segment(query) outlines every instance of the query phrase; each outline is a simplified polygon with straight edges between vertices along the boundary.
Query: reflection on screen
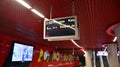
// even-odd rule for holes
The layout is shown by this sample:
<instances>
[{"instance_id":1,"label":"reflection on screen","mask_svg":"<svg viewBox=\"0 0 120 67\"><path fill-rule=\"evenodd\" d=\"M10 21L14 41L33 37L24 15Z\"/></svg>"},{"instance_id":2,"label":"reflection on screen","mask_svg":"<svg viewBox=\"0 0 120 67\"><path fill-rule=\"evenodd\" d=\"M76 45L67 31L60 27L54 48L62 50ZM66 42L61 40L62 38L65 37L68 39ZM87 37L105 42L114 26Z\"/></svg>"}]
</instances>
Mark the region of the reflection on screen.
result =
<instances>
[{"instance_id":1,"label":"reflection on screen","mask_svg":"<svg viewBox=\"0 0 120 67\"><path fill-rule=\"evenodd\" d=\"M28 61L32 61L33 51L33 46L24 45L17 43L15 43L14 46L12 58L12 61L22 61L20 62Z\"/></svg>"},{"instance_id":2,"label":"reflection on screen","mask_svg":"<svg viewBox=\"0 0 120 67\"><path fill-rule=\"evenodd\" d=\"M46 30L46 35L44 36L48 37L59 36L66 36L75 35L75 30L74 30L70 28L68 28L71 27L74 28L75 28L75 24L76 20L75 22L75 17L68 17L70 18L65 18L56 20L58 23L57 23L53 21L54 20L50 20L46 21L45 26L46 24L46 28L45 32ZM58 24L59 23L62 23L60 24L62 25ZM68 27L66 27L67 26L70 26ZM65 25L67 25L65 26L64 25Z\"/></svg>"}]
</instances>

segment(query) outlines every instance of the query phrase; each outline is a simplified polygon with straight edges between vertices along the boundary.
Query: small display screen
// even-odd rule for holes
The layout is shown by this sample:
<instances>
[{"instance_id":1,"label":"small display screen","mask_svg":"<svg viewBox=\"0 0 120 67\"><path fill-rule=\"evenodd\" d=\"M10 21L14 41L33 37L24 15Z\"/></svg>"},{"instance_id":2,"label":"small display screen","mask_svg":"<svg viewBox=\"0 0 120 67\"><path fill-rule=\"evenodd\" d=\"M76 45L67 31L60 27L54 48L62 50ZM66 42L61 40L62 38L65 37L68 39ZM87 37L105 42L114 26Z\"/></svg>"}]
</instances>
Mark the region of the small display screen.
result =
<instances>
[{"instance_id":1,"label":"small display screen","mask_svg":"<svg viewBox=\"0 0 120 67\"><path fill-rule=\"evenodd\" d=\"M18 43L14 43L14 45L12 57L12 61L22 61L20 62L28 61L32 61L33 52L33 48L35 47L29 45Z\"/></svg>"}]
</instances>

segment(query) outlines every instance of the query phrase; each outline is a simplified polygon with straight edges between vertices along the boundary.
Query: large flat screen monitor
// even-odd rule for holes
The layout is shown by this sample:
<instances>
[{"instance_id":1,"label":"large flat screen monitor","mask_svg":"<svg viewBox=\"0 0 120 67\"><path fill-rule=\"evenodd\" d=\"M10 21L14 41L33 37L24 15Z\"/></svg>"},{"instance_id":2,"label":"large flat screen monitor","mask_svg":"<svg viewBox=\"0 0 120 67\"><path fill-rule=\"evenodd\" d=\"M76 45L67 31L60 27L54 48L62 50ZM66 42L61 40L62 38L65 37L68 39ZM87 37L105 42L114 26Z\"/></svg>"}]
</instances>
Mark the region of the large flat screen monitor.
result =
<instances>
[{"instance_id":1,"label":"large flat screen monitor","mask_svg":"<svg viewBox=\"0 0 120 67\"><path fill-rule=\"evenodd\" d=\"M46 20L44 22L44 39L48 39L50 41L63 40L78 39L79 39L79 32L78 28L79 30L78 26L80 25L78 25L76 16L72 16L68 17L57 18Z\"/></svg>"},{"instance_id":2,"label":"large flat screen monitor","mask_svg":"<svg viewBox=\"0 0 120 67\"><path fill-rule=\"evenodd\" d=\"M28 61L32 61L33 53L34 47L30 45L21 43L14 42L13 45L13 49L12 58L12 62L16 62L20 61L21 62Z\"/></svg>"}]
</instances>

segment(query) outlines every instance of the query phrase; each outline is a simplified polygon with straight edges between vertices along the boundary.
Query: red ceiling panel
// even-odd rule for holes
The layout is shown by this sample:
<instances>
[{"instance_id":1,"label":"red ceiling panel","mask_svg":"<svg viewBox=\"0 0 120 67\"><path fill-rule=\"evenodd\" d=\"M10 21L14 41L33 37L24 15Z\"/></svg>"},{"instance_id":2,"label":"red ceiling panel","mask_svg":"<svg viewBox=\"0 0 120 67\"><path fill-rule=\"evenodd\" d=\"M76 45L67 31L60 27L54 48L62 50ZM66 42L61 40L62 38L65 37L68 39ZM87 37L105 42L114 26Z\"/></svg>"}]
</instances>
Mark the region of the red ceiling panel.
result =
<instances>
[{"instance_id":1,"label":"red ceiling panel","mask_svg":"<svg viewBox=\"0 0 120 67\"><path fill-rule=\"evenodd\" d=\"M78 16L77 17L78 22L80 25L80 40L76 40L76 44L77 43L87 49L94 49L92 50L100 49L102 48L101 44L112 42L113 37L110 36L106 34L106 30L110 25L114 24L118 21L120 21L120 0L74 0L74 8L72 7L73 5L73 0L23 0L29 3L32 7L36 9L48 18L50 18L50 13L51 13L52 18L64 17L73 15L73 8L74 10L74 15ZM77 48L71 41L64 41L48 42L47 40L43 40L43 19L34 14L28 9L24 7L20 4L14 0L0 0L0 28L1 34L4 34L17 37L21 37L22 38L39 44L45 46L53 48L74 48L72 47ZM52 11L50 12L51 8L52 6ZM80 53L78 52L76 51L76 53ZM70 52L72 52L71 50Z\"/></svg>"}]
</instances>

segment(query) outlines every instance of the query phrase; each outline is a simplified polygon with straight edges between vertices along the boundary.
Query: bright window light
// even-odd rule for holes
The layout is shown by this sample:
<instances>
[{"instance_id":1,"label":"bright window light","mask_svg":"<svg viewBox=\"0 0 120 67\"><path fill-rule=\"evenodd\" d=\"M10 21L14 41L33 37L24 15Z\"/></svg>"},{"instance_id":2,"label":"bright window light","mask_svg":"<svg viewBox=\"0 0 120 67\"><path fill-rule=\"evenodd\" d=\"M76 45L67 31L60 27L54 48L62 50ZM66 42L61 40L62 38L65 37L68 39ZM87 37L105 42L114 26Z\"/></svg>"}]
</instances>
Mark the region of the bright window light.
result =
<instances>
[{"instance_id":1,"label":"bright window light","mask_svg":"<svg viewBox=\"0 0 120 67\"><path fill-rule=\"evenodd\" d=\"M114 37L113 41L114 43L117 39L117 37Z\"/></svg>"},{"instance_id":2,"label":"bright window light","mask_svg":"<svg viewBox=\"0 0 120 67\"><path fill-rule=\"evenodd\" d=\"M36 14L42 18L45 18L45 16L36 10L35 9L31 9L32 12Z\"/></svg>"},{"instance_id":3,"label":"bright window light","mask_svg":"<svg viewBox=\"0 0 120 67\"><path fill-rule=\"evenodd\" d=\"M23 0L15 0L24 6L29 9L33 8Z\"/></svg>"}]
</instances>

